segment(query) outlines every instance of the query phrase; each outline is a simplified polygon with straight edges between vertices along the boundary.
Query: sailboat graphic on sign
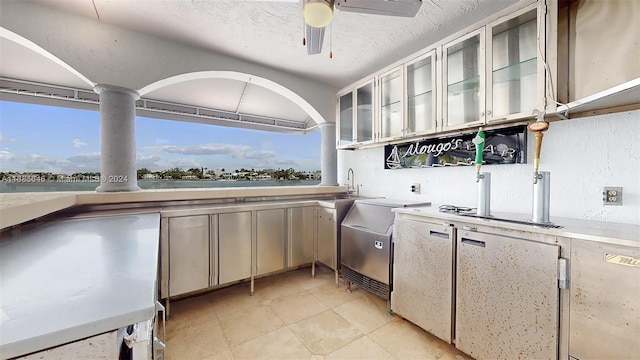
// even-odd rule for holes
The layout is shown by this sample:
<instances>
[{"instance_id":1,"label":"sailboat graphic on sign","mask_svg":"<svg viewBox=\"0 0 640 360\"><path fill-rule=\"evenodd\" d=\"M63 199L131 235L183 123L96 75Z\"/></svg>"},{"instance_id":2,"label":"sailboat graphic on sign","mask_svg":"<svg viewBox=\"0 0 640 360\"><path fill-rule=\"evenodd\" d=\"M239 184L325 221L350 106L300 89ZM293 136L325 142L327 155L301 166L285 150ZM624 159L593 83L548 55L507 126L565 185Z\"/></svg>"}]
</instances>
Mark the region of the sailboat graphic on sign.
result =
<instances>
[{"instance_id":1,"label":"sailboat graphic on sign","mask_svg":"<svg viewBox=\"0 0 640 360\"><path fill-rule=\"evenodd\" d=\"M386 162L387 168L392 169L398 169L402 167L400 157L398 153L398 149L397 146L394 146L389 156L387 157Z\"/></svg>"}]
</instances>

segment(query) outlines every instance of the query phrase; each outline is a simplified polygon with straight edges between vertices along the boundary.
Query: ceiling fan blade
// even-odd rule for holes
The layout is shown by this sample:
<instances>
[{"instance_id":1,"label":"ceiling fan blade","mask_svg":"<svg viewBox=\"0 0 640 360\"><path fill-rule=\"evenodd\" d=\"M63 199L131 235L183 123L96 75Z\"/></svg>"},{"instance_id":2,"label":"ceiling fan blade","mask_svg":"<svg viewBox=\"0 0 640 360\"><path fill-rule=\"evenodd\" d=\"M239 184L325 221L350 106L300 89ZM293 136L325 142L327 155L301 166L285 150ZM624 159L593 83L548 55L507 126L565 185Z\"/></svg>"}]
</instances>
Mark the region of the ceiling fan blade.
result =
<instances>
[{"instance_id":1,"label":"ceiling fan blade","mask_svg":"<svg viewBox=\"0 0 640 360\"><path fill-rule=\"evenodd\" d=\"M423 0L342 0L336 0L335 7L341 11L363 13L389 16L410 17L414 17L417 13L421 6Z\"/></svg>"},{"instance_id":2,"label":"ceiling fan blade","mask_svg":"<svg viewBox=\"0 0 640 360\"><path fill-rule=\"evenodd\" d=\"M305 25L306 31L306 46L308 55L312 55L321 53L324 38L325 28L318 28L307 25Z\"/></svg>"}]
</instances>

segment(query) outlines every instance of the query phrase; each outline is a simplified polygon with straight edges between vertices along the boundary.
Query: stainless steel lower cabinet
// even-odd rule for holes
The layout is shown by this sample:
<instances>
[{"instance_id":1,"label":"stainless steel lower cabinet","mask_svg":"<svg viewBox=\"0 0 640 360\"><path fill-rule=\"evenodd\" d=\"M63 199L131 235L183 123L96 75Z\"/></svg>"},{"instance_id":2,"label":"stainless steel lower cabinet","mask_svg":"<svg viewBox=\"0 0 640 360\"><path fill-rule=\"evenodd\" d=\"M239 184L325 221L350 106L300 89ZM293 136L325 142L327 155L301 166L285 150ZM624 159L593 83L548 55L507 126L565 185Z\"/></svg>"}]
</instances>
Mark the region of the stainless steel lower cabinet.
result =
<instances>
[{"instance_id":1,"label":"stainless steel lower cabinet","mask_svg":"<svg viewBox=\"0 0 640 360\"><path fill-rule=\"evenodd\" d=\"M571 244L571 286L569 355L579 360L598 359L640 359L640 248L629 247L572 239Z\"/></svg>"},{"instance_id":2,"label":"stainless steel lower cabinet","mask_svg":"<svg viewBox=\"0 0 640 360\"><path fill-rule=\"evenodd\" d=\"M204 215L169 218L168 220L169 246L169 297L208 288L209 284L210 268L210 260L209 215Z\"/></svg>"},{"instance_id":3,"label":"stainless steel lower cabinet","mask_svg":"<svg viewBox=\"0 0 640 360\"><path fill-rule=\"evenodd\" d=\"M297 207L287 209L288 215L288 257L287 266L292 267L313 262L314 258L314 236L315 232L314 223L314 207L307 206L305 207Z\"/></svg>"},{"instance_id":4,"label":"stainless steel lower cabinet","mask_svg":"<svg viewBox=\"0 0 640 360\"><path fill-rule=\"evenodd\" d=\"M484 233L458 230L457 235L456 331L455 340L457 348L479 360L511 359L557 359L558 327L559 291L557 277L557 264L559 256L559 246Z\"/></svg>"},{"instance_id":5,"label":"stainless steel lower cabinet","mask_svg":"<svg viewBox=\"0 0 640 360\"><path fill-rule=\"evenodd\" d=\"M260 275L281 270L285 268L285 252L286 234L285 209L273 209L269 210L262 210L256 211L257 234L256 257L256 275Z\"/></svg>"},{"instance_id":6,"label":"stainless steel lower cabinet","mask_svg":"<svg viewBox=\"0 0 640 360\"><path fill-rule=\"evenodd\" d=\"M394 237L394 251L393 290L391 294L391 310L448 343L452 343L452 328L454 245L455 241L453 227L412 220L408 220L396 217Z\"/></svg>"},{"instance_id":7,"label":"stainless steel lower cabinet","mask_svg":"<svg viewBox=\"0 0 640 360\"><path fill-rule=\"evenodd\" d=\"M333 269L337 269L337 262L336 249L337 245L336 241L337 233L335 210L331 209L317 208L317 260Z\"/></svg>"},{"instance_id":8,"label":"stainless steel lower cabinet","mask_svg":"<svg viewBox=\"0 0 640 360\"><path fill-rule=\"evenodd\" d=\"M219 284L223 284L252 277L251 276L251 253L252 231L252 218L250 210L245 212L225 213L218 214L219 275Z\"/></svg>"}]
</instances>

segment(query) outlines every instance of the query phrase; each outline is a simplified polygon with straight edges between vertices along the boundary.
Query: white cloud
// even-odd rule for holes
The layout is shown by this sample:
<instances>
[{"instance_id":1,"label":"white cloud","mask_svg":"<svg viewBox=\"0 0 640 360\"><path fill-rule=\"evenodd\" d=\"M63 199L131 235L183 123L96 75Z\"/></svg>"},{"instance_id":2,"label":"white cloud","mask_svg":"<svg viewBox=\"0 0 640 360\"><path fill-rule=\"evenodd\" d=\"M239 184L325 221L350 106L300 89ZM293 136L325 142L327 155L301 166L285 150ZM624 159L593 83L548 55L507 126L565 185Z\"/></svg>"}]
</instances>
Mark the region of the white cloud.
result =
<instances>
[{"instance_id":1,"label":"white cloud","mask_svg":"<svg viewBox=\"0 0 640 360\"><path fill-rule=\"evenodd\" d=\"M16 155L10 152L5 150L1 150L0 153L0 160L5 160L12 159L16 157Z\"/></svg>"},{"instance_id":2,"label":"white cloud","mask_svg":"<svg viewBox=\"0 0 640 360\"><path fill-rule=\"evenodd\" d=\"M156 170L162 170L157 164L161 159L161 157L157 155L152 155L150 156L138 156L137 160L136 161L136 168L138 169L142 168L146 168L153 171Z\"/></svg>"},{"instance_id":3,"label":"white cloud","mask_svg":"<svg viewBox=\"0 0 640 360\"><path fill-rule=\"evenodd\" d=\"M69 158L67 159L72 162L77 161L78 161L82 162L100 160L100 152L96 152L92 153L88 153L76 155Z\"/></svg>"},{"instance_id":4,"label":"white cloud","mask_svg":"<svg viewBox=\"0 0 640 360\"><path fill-rule=\"evenodd\" d=\"M245 159L264 160L268 159L275 158L276 156L275 152L271 151L256 151L250 150L252 151L248 151L238 152L230 155L233 157L239 159Z\"/></svg>"},{"instance_id":5,"label":"white cloud","mask_svg":"<svg viewBox=\"0 0 640 360\"><path fill-rule=\"evenodd\" d=\"M166 168L178 168L182 169L193 168L199 168L203 167L203 164L199 161L195 159L191 158L179 158L175 159L170 159L163 163L167 164Z\"/></svg>"},{"instance_id":6,"label":"white cloud","mask_svg":"<svg viewBox=\"0 0 640 360\"><path fill-rule=\"evenodd\" d=\"M4 135L5 134L0 133L0 142L13 142L17 139L14 138L11 138Z\"/></svg>"},{"instance_id":7,"label":"white cloud","mask_svg":"<svg viewBox=\"0 0 640 360\"><path fill-rule=\"evenodd\" d=\"M87 143L81 140L76 138L77 139L73 139L73 143L74 147L78 148L87 145Z\"/></svg>"},{"instance_id":8,"label":"white cloud","mask_svg":"<svg viewBox=\"0 0 640 360\"><path fill-rule=\"evenodd\" d=\"M174 153L188 155L232 155L241 153L247 151L251 151L251 146L243 145L220 143L209 143L210 144L180 146L172 145L164 145L160 147L163 152Z\"/></svg>"}]
</instances>

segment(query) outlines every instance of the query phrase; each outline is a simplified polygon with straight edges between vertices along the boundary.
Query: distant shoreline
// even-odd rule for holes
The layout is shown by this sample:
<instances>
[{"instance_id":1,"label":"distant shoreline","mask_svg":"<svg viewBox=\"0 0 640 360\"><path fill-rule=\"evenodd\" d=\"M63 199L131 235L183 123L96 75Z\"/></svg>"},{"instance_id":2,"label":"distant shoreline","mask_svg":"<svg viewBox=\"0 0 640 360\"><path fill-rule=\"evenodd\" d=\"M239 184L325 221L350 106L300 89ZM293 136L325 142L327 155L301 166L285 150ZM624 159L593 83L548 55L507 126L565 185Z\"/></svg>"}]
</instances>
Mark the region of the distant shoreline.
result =
<instances>
[{"instance_id":1,"label":"distant shoreline","mask_svg":"<svg viewBox=\"0 0 640 360\"><path fill-rule=\"evenodd\" d=\"M206 180L202 179L196 180L166 179L168 180L138 180L138 184L141 189L199 188L249 187L272 186L301 186L318 185L321 180L212 180ZM68 191L93 191L99 186L100 181L80 181L60 182L56 181L38 182L0 182L0 193L39 192Z\"/></svg>"}]
</instances>

